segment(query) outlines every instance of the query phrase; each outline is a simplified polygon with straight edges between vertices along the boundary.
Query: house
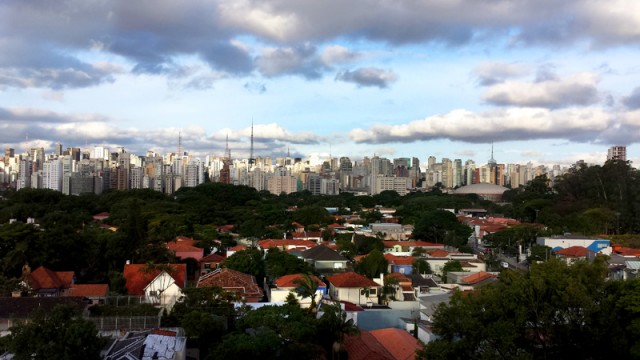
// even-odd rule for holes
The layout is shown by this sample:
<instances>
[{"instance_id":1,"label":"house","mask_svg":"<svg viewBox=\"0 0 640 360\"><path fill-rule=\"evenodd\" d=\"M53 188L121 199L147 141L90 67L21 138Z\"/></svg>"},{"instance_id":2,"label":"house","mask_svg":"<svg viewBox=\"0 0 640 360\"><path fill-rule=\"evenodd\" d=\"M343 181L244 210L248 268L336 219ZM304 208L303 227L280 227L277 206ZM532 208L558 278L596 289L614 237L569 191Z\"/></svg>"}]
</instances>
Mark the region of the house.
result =
<instances>
[{"instance_id":1,"label":"house","mask_svg":"<svg viewBox=\"0 0 640 360\"><path fill-rule=\"evenodd\" d=\"M215 253L205 256L199 261L200 267L200 275L205 274L219 268L225 259L225 257L217 253Z\"/></svg>"},{"instance_id":2,"label":"house","mask_svg":"<svg viewBox=\"0 0 640 360\"><path fill-rule=\"evenodd\" d=\"M275 280L276 288L270 290L269 302L285 302L289 293L293 293L296 297L301 307L308 308L311 304L311 298L302 298L294 292L300 286L296 283L300 280L303 280L303 274L284 275ZM323 296L327 294L327 288L325 283L320 279L314 275L308 275L318 283L317 290L315 294L315 303L318 304Z\"/></svg>"},{"instance_id":3,"label":"house","mask_svg":"<svg viewBox=\"0 0 640 360\"><path fill-rule=\"evenodd\" d=\"M413 263L415 259L411 256L397 256L391 253L385 253L384 256L388 263L388 273L398 273L408 275L412 274L413 270Z\"/></svg>"},{"instance_id":4,"label":"house","mask_svg":"<svg viewBox=\"0 0 640 360\"><path fill-rule=\"evenodd\" d=\"M109 291L109 284L72 284L68 292L63 296L74 297L81 297L85 298L89 300L91 304L95 304L104 303Z\"/></svg>"},{"instance_id":5,"label":"house","mask_svg":"<svg viewBox=\"0 0 640 360\"><path fill-rule=\"evenodd\" d=\"M565 249L574 246L582 246L594 252L606 255L610 255L612 251L612 248L609 240L568 234L560 236L540 237L536 238L536 244L544 246L548 246L554 251L561 249Z\"/></svg>"},{"instance_id":6,"label":"house","mask_svg":"<svg viewBox=\"0 0 640 360\"><path fill-rule=\"evenodd\" d=\"M398 328L383 328L383 329L367 331L368 330L360 330L360 334L345 337L345 349L349 355L349 359L364 360L380 359L401 360L411 360L415 359L416 351L420 350L422 346L419 341L406 331Z\"/></svg>"},{"instance_id":7,"label":"house","mask_svg":"<svg viewBox=\"0 0 640 360\"><path fill-rule=\"evenodd\" d=\"M247 249L247 246L243 245L237 245L233 247L227 249L226 254L227 257L229 257L236 253L236 252L243 251Z\"/></svg>"},{"instance_id":8,"label":"house","mask_svg":"<svg viewBox=\"0 0 640 360\"><path fill-rule=\"evenodd\" d=\"M330 284L330 288L329 293L332 299L342 301L352 302L359 305L367 305L378 304L378 296L381 286L372 280L362 275L352 272L346 272L334 275L327 278Z\"/></svg>"},{"instance_id":9,"label":"house","mask_svg":"<svg viewBox=\"0 0 640 360\"><path fill-rule=\"evenodd\" d=\"M469 290L474 289L497 280L497 273L490 273L483 271L479 271L471 273L463 271L464 272L451 272L447 273L447 283L452 284L456 284L460 285L460 288L464 290Z\"/></svg>"},{"instance_id":10,"label":"house","mask_svg":"<svg viewBox=\"0 0 640 360\"><path fill-rule=\"evenodd\" d=\"M564 259L568 265L569 265L576 261L581 260L593 260L597 254L591 250L581 246L572 246L564 249L559 249L554 251L556 257Z\"/></svg>"},{"instance_id":11,"label":"house","mask_svg":"<svg viewBox=\"0 0 640 360\"><path fill-rule=\"evenodd\" d=\"M100 222L108 218L109 218L110 214L107 212L103 212L93 215L93 220L97 222Z\"/></svg>"},{"instance_id":12,"label":"house","mask_svg":"<svg viewBox=\"0 0 640 360\"><path fill-rule=\"evenodd\" d=\"M303 240L283 239L266 239L264 240L258 241L258 247L262 250L268 250L274 248L278 248L281 250L285 251L296 248L302 248L309 249L316 246L318 242L312 241Z\"/></svg>"},{"instance_id":13,"label":"house","mask_svg":"<svg viewBox=\"0 0 640 360\"><path fill-rule=\"evenodd\" d=\"M222 288L226 291L235 293L241 299L247 302L260 302L263 297L263 292L259 285L258 285L254 276L230 269L226 268L220 268L201 276L198 281L196 287L200 288L205 287L217 286Z\"/></svg>"},{"instance_id":14,"label":"house","mask_svg":"<svg viewBox=\"0 0 640 360\"><path fill-rule=\"evenodd\" d=\"M437 282L432 278L431 274L425 275L425 276L417 274L412 274L408 276L411 278L411 285L414 290L415 297L417 298L424 295L431 293L431 292L440 288Z\"/></svg>"},{"instance_id":15,"label":"house","mask_svg":"<svg viewBox=\"0 0 640 360\"><path fill-rule=\"evenodd\" d=\"M186 237L182 236L178 236L174 241L167 242L167 247L177 258L182 259L192 258L199 262L203 258L204 254L204 249L194 245L197 241L191 238Z\"/></svg>"},{"instance_id":16,"label":"house","mask_svg":"<svg viewBox=\"0 0 640 360\"><path fill-rule=\"evenodd\" d=\"M394 291L390 294L390 298L395 301L416 301L415 293L414 289L412 285L412 279L404 274L398 273L391 273L384 277L384 284L394 283Z\"/></svg>"},{"instance_id":17,"label":"house","mask_svg":"<svg viewBox=\"0 0 640 360\"><path fill-rule=\"evenodd\" d=\"M126 287L130 295L143 296L146 303L156 304L170 309L182 294L182 290L186 284L186 264L126 264L124 268L123 275L126 281Z\"/></svg>"},{"instance_id":18,"label":"house","mask_svg":"<svg viewBox=\"0 0 640 360\"><path fill-rule=\"evenodd\" d=\"M444 244L440 244L427 242L423 241L383 241L384 251L386 253L393 253L394 255L405 256L409 256L415 248L422 248L426 250L444 249Z\"/></svg>"},{"instance_id":19,"label":"house","mask_svg":"<svg viewBox=\"0 0 640 360\"><path fill-rule=\"evenodd\" d=\"M0 337L9 334L8 329L17 324L28 320L34 311L38 310L42 310L49 313L54 307L61 304L70 305L77 309L79 312L84 313L89 304L87 300L81 297L0 297Z\"/></svg>"},{"instance_id":20,"label":"house","mask_svg":"<svg viewBox=\"0 0 640 360\"><path fill-rule=\"evenodd\" d=\"M304 231L302 232L294 232L292 236L293 240L301 240L312 241L317 243L321 241L322 241L322 233L320 232Z\"/></svg>"},{"instance_id":21,"label":"house","mask_svg":"<svg viewBox=\"0 0 640 360\"><path fill-rule=\"evenodd\" d=\"M114 341L101 358L105 360L118 360L122 359L131 360L163 359L170 360L182 360L186 359L186 343L187 339L182 328L165 328L152 330L133 332L129 332L123 337Z\"/></svg>"},{"instance_id":22,"label":"house","mask_svg":"<svg viewBox=\"0 0 640 360\"><path fill-rule=\"evenodd\" d=\"M55 272L43 266L39 266L36 270L29 272L28 266L25 273L25 281L27 286L39 297L62 296L69 290L74 282L74 271L69 271Z\"/></svg>"},{"instance_id":23,"label":"house","mask_svg":"<svg viewBox=\"0 0 640 360\"><path fill-rule=\"evenodd\" d=\"M307 262L313 265L316 270L321 272L326 271L343 271L347 268L348 259L344 257L335 251L323 245L318 245L302 252L301 257Z\"/></svg>"}]
</instances>

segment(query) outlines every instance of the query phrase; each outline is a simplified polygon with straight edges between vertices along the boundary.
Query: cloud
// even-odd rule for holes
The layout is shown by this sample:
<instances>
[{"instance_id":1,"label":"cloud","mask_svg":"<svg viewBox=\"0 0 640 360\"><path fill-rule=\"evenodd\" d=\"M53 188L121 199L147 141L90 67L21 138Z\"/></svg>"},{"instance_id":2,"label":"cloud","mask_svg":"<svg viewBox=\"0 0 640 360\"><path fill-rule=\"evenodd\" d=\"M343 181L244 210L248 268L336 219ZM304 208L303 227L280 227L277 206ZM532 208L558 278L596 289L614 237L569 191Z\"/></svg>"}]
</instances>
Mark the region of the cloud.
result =
<instances>
[{"instance_id":1,"label":"cloud","mask_svg":"<svg viewBox=\"0 0 640 360\"><path fill-rule=\"evenodd\" d=\"M479 85L486 86L497 84L509 79L515 78L527 75L531 72L531 67L525 64L507 63L496 61L491 61L487 62L483 62L479 64L474 68L473 73L477 76Z\"/></svg>"},{"instance_id":2,"label":"cloud","mask_svg":"<svg viewBox=\"0 0 640 360\"><path fill-rule=\"evenodd\" d=\"M308 79L316 79L321 77L323 70L327 68L320 60L317 54L316 47L307 43L296 47L270 48L263 49L260 56L256 60L259 72L266 77L275 77L294 74L301 75Z\"/></svg>"},{"instance_id":3,"label":"cloud","mask_svg":"<svg viewBox=\"0 0 640 360\"><path fill-rule=\"evenodd\" d=\"M597 140L599 135L609 128L614 122L614 116L596 108L572 108L556 110L552 110L541 108L508 108L476 113L466 110L455 110L445 114L432 116L400 125L375 125L368 129L353 129L349 134L350 138L357 143L383 144L401 142L406 143L439 139L446 139L476 143L487 143L493 141L505 141L547 139L565 139L573 141L589 142Z\"/></svg>"},{"instance_id":4,"label":"cloud","mask_svg":"<svg viewBox=\"0 0 640 360\"><path fill-rule=\"evenodd\" d=\"M636 87L631 93L630 95L625 97L622 99L622 103L629 109L633 110L638 109L640 109L640 87Z\"/></svg>"},{"instance_id":5,"label":"cloud","mask_svg":"<svg viewBox=\"0 0 640 360\"><path fill-rule=\"evenodd\" d=\"M492 104L502 106L543 107L554 109L578 105L584 106L594 104L598 102L600 97L597 87L599 81L599 77L592 73L582 73L561 79L553 78L544 78L537 82L507 81L490 86L482 96L484 100Z\"/></svg>"},{"instance_id":6,"label":"cloud","mask_svg":"<svg viewBox=\"0 0 640 360\"><path fill-rule=\"evenodd\" d=\"M328 65L344 63L349 63L359 58L363 55L358 52L354 52L343 46L337 45L333 45L325 48L320 56L321 59L324 64Z\"/></svg>"},{"instance_id":7,"label":"cloud","mask_svg":"<svg viewBox=\"0 0 640 360\"><path fill-rule=\"evenodd\" d=\"M370 87L387 88L389 85L397 80L397 75L390 70L386 70L373 67L368 67L366 68L360 68L352 71L348 70L341 71L336 75L335 80L354 83L361 87Z\"/></svg>"}]
</instances>

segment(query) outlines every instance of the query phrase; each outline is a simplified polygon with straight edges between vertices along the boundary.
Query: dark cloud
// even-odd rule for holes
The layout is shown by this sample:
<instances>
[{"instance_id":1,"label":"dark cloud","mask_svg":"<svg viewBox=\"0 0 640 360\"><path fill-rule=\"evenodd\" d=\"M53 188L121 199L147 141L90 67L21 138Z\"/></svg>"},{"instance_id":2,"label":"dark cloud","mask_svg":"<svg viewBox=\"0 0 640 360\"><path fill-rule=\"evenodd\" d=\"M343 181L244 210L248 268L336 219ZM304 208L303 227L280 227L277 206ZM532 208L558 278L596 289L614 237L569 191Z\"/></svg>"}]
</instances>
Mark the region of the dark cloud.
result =
<instances>
[{"instance_id":1,"label":"dark cloud","mask_svg":"<svg viewBox=\"0 0 640 360\"><path fill-rule=\"evenodd\" d=\"M482 86L488 86L503 82L509 79L521 77L530 73L530 66L524 64L497 62L483 62L475 67L473 71L474 75L477 76L478 84Z\"/></svg>"},{"instance_id":2,"label":"dark cloud","mask_svg":"<svg viewBox=\"0 0 640 360\"><path fill-rule=\"evenodd\" d=\"M640 87L636 87L629 96L627 96L622 99L622 103L629 109L640 109Z\"/></svg>"},{"instance_id":3,"label":"dark cloud","mask_svg":"<svg viewBox=\"0 0 640 360\"><path fill-rule=\"evenodd\" d=\"M321 60L317 53L317 48L309 43L307 43L294 47L272 48L268 48L263 50L261 55L256 60L258 69L263 76L268 77L275 77L295 74L300 75L308 79L317 79L321 77L324 70L329 69Z\"/></svg>"},{"instance_id":4,"label":"dark cloud","mask_svg":"<svg viewBox=\"0 0 640 360\"><path fill-rule=\"evenodd\" d=\"M339 72L336 76L335 80L354 83L361 87L370 87L387 88L389 85L397 80L397 75L390 70L387 70L371 67L362 68L351 71L347 70Z\"/></svg>"}]
</instances>

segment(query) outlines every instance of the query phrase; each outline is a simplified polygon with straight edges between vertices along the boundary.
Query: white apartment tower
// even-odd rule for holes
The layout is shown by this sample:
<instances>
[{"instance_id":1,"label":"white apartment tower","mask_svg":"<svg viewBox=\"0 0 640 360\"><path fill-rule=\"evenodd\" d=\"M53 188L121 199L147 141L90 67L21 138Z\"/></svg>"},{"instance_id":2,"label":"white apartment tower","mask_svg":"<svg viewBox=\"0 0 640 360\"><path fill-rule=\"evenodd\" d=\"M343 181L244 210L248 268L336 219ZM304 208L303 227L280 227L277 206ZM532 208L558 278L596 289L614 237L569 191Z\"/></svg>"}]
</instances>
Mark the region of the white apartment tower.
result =
<instances>
[{"instance_id":1,"label":"white apartment tower","mask_svg":"<svg viewBox=\"0 0 640 360\"><path fill-rule=\"evenodd\" d=\"M613 146L608 149L607 158L607 160L617 160L626 161L626 146Z\"/></svg>"}]
</instances>

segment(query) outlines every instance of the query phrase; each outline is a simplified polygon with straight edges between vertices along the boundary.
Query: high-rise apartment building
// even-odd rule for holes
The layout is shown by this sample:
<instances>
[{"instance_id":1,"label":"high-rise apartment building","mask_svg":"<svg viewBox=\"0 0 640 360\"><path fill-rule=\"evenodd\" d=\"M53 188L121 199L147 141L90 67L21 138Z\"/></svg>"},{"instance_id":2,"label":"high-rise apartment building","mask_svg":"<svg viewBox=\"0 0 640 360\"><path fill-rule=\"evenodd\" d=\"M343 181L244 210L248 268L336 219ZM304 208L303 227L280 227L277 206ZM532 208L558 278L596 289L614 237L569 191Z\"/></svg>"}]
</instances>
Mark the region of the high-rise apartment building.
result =
<instances>
[{"instance_id":1,"label":"high-rise apartment building","mask_svg":"<svg viewBox=\"0 0 640 360\"><path fill-rule=\"evenodd\" d=\"M627 160L626 153L626 146L613 146L608 149L607 158L607 160L618 160L625 161Z\"/></svg>"}]
</instances>

